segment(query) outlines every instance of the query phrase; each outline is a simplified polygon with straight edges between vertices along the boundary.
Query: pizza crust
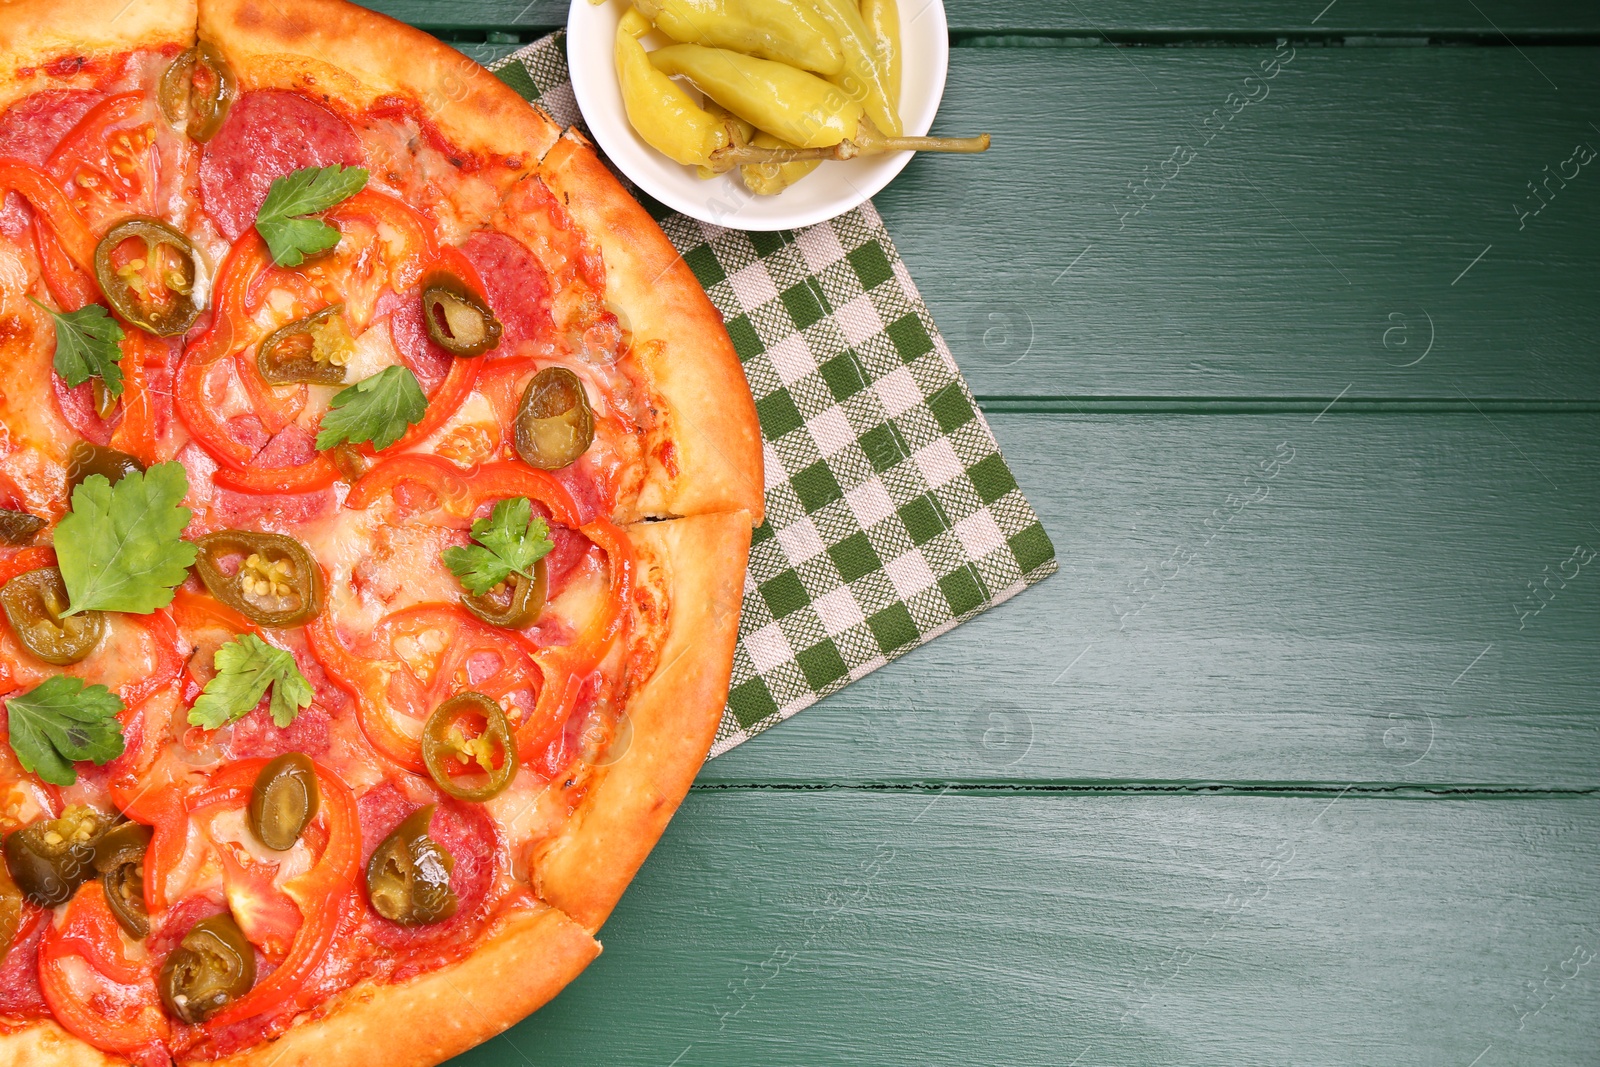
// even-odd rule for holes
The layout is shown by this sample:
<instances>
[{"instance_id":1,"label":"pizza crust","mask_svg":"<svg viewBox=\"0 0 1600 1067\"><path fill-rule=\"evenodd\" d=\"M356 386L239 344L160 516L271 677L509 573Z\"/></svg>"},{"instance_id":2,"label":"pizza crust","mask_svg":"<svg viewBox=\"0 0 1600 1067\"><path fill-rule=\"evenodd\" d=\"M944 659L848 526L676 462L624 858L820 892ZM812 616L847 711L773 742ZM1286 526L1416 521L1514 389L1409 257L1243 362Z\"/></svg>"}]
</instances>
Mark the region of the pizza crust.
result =
<instances>
[{"instance_id":1,"label":"pizza crust","mask_svg":"<svg viewBox=\"0 0 1600 1067\"><path fill-rule=\"evenodd\" d=\"M385 1067L432 1067L508 1029L548 1001L579 974L601 952L601 945L576 923L553 908L541 906L534 910L513 913L464 960L393 986L362 983L324 1005L325 1014L317 1018L303 1017L278 1039L215 1061L178 1061L211 1064L215 1067L328 1067L332 1065L381 1064ZM79 1067L75 1064L41 1061L39 1067Z\"/></svg>"},{"instance_id":2,"label":"pizza crust","mask_svg":"<svg viewBox=\"0 0 1600 1067\"><path fill-rule=\"evenodd\" d=\"M173 44L187 48L194 43L197 14L195 0L132 0L125 9L107 0L0 0L0 110L23 97L46 88L69 88L93 83L93 71L45 78L19 76L21 72L64 57L121 52Z\"/></svg>"},{"instance_id":3,"label":"pizza crust","mask_svg":"<svg viewBox=\"0 0 1600 1067\"><path fill-rule=\"evenodd\" d=\"M0 1035L0 1062L10 1067L124 1067L128 1061L102 1052L70 1034L52 1019L45 1019L33 1023L21 1029Z\"/></svg>"},{"instance_id":4,"label":"pizza crust","mask_svg":"<svg viewBox=\"0 0 1600 1067\"><path fill-rule=\"evenodd\" d=\"M198 11L199 37L217 44L238 76L241 89L290 88L334 95L354 108L363 109L381 97L398 94L417 100L445 137L462 149L500 157L514 170L531 169L558 139L561 128L477 63L431 36L392 19L339 0L201 0Z\"/></svg>"},{"instance_id":5,"label":"pizza crust","mask_svg":"<svg viewBox=\"0 0 1600 1067\"><path fill-rule=\"evenodd\" d=\"M600 250L605 264L608 304L631 335L632 348L651 393L663 402L645 446L646 474L637 502L618 521L743 510L759 525L763 516L762 445L756 410L741 365L720 316L684 260L648 213L631 197L582 137L570 130L545 157L538 174Z\"/></svg>"},{"instance_id":6,"label":"pizza crust","mask_svg":"<svg viewBox=\"0 0 1600 1067\"><path fill-rule=\"evenodd\" d=\"M743 591L751 528L748 513L734 512L634 525L627 529L637 548L657 561L671 594L666 634L652 676L629 700L623 714L632 731L626 751L608 753L611 763L595 769L595 779L572 817L537 859L533 876L539 894L592 932L598 930L659 838L704 762L726 702Z\"/></svg>"}]
</instances>

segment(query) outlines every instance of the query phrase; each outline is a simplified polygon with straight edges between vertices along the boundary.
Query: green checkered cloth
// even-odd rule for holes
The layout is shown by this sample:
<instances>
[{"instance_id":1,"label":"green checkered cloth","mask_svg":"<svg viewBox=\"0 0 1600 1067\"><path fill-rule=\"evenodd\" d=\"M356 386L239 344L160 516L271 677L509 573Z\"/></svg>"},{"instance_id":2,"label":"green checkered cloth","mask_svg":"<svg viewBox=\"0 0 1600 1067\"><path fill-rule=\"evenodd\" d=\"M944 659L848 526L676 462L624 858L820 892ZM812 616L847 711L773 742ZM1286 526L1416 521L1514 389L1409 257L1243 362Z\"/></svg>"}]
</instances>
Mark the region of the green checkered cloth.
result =
<instances>
[{"instance_id":1,"label":"green checkered cloth","mask_svg":"<svg viewBox=\"0 0 1600 1067\"><path fill-rule=\"evenodd\" d=\"M1054 548L1015 480L873 206L868 204L831 221L796 232L746 233L700 223L641 197L722 313L755 397L764 439L767 520L754 534L730 695L711 755L720 754L1055 572ZM564 125L582 125L568 77L563 35L558 32L494 64L497 75Z\"/></svg>"}]
</instances>

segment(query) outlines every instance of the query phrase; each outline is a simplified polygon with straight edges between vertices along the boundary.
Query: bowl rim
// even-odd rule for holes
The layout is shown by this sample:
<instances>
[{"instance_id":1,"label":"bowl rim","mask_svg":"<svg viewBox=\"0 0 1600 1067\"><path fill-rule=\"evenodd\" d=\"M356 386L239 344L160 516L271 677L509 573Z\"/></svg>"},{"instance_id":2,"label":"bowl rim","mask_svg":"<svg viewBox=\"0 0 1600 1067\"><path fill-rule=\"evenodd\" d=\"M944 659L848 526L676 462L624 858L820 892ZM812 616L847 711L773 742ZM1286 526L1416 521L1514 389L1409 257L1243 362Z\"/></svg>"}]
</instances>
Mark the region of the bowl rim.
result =
<instances>
[{"instance_id":1,"label":"bowl rim","mask_svg":"<svg viewBox=\"0 0 1600 1067\"><path fill-rule=\"evenodd\" d=\"M609 49L603 63L574 63L571 50L575 39L588 39L579 22L600 16L618 0L571 0L566 28L569 73L573 94L589 135L610 165L636 186L670 209L707 224L750 231L768 232L801 228L834 219L864 204L900 175L915 153L904 152L887 155L866 181L847 182L845 194L811 208L782 211L782 196L767 198L746 197L745 204L730 214L713 208L722 205L721 198L692 198L654 182L653 175L637 173L628 166L627 151L618 151L613 136L616 116L608 116L613 124L595 123L591 116L606 109L591 89L594 79L603 76L616 81L615 65ZM924 120L906 125L908 135L927 134L939 109L947 82L949 61L948 21L942 0L911 0L898 4L904 38L909 24L929 16L935 21L932 36L937 43L930 58L934 92ZM742 208L752 203L770 207L765 217L743 215ZM732 185L736 179L719 179Z\"/></svg>"}]
</instances>

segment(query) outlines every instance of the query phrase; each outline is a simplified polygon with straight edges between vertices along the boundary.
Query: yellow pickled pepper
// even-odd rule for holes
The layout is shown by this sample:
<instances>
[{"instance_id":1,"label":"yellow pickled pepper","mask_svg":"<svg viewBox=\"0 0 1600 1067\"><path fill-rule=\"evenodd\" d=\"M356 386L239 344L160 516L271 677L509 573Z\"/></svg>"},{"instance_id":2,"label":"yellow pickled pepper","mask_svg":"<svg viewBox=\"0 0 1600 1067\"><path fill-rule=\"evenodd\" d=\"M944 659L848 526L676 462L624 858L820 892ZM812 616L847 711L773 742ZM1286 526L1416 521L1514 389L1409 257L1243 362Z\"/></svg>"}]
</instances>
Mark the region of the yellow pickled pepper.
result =
<instances>
[{"instance_id":1,"label":"yellow pickled pepper","mask_svg":"<svg viewBox=\"0 0 1600 1067\"><path fill-rule=\"evenodd\" d=\"M678 43L648 53L648 59L661 74L685 77L710 98L754 126L797 147L814 148L829 147L855 135L863 110L844 90L812 74L781 63L748 56L730 50Z\"/></svg>"},{"instance_id":2,"label":"yellow pickled pepper","mask_svg":"<svg viewBox=\"0 0 1600 1067\"><path fill-rule=\"evenodd\" d=\"M897 0L862 0L862 16L871 36L874 52L889 100L899 104L902 84L902 55L899 14Z\"/></svg>"},{"instance_id":3,"label":"yellow pickled pepper","mask_svg":"<svg viewBox=\"0 0 1600 1067\"><path fill-rule=\"evenodd\" d=\"M711 153L729 144L728 128L723 121L704 110L680 87L653 65L649 55L636 38L650 31L650 22L636 10L630 8L619 23L614 49L622 95L630 123L646 142L676 162L687 165L707 166Z\"/></svg>"},{"instance_id":4,"label":"yellow pickled pepper","mask_svg":"<svg viewBox=\"0 0 1600 1067\"><path fill-rule=\"evenodd\" d=\"M637 0L636 7L670 38L681 43L725 48L832 76L843 70L844 58L837 35L826 20L798 0Z\"/></svg>"},{"instance_id":5,"label":"yellow pickled pepper","mask_svg":"<svg viewBox=\"0 0 1600 1067\"><path fill-rule=\"evenodd\" d=\"M775 195L812 172L821 164L822 160L803 160L787 163L770 163L745 165L740 168L742 178L747 188L759 195ZM765 132L758 132L751 142L752 146L763 148L786 149L796 147Z\"/></svg>"},{"instance_id":6,"label":"yellow pickled pepper","mask_svg":"<svg viewBox=\"0 0 1600 1067\"><path fill-rule=\"evenodd\" d=\"M862 105L866 115L880 132L889 136L899 136L904 132L898 109L898 94L890 92L884 72L879 68L872 36L856 0L811 0L817 10L832 26L838 34L844 55L844 68L831 79L846 90L852 98Z\"/></svg>"}]
</instances>

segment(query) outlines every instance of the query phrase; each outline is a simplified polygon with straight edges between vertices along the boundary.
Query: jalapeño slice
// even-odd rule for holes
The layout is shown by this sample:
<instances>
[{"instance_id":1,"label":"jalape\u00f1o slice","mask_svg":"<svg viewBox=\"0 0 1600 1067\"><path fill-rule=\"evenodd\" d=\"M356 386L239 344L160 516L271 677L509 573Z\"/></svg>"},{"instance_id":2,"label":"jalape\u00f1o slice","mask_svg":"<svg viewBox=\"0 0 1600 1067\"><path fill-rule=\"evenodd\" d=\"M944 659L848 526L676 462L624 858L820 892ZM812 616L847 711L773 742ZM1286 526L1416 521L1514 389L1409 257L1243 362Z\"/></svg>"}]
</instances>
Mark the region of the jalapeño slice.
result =
<instances>
[{"instance_id":1,"label":"jalape\u00f1o slice","mask_svg":"<svg viewBox=\"0 0 1600 1067\"><path fill-rule=\"evenodd\" d=\"M427 834L436 806L430 804L419 809L406 818L373 852L367 868L368 896L374 910L382 917L403 926L419 926L441 922L455 914L459 901L449 885L449 877L454 868L454 857Z\"/></svg>"},{"instance_id":2,"label":"jalape\u00f1o slice","mask_svg":"<svg viewBox=\"0 0 1600 1067\"><path fill-rule=\"evenodd\" d=\"M422 292L424 319L429 335L435 343L457 357L477 356L497 346L503 329L483 298L473 291L457 275L437 270L424 280Z\"/></svg>"},{"instance_id":3,"label":"jalape\u00f1o slice","mask_svg":"<svg viewBox=\"0 0 1600 1067\"><path fill-rule=\"evenodd\" d=\"M547 367L534 376L524 393L514 422L514 445L519 456L530 465L543 470L556 470L571 465L587 450L593 439L593 414L581 379L571 371L560 367Z\"/></svg>"},{"instance_id":4,"label":"jalape\u00f1o slice","mask_svg":"<svg viewBox=\"0 0 1600 1067\"><path fill-rule=\"evenodd\" d=\"M425 724L422 740L423 759L431 777L444 792L458 799L471 802L485 802L502 792L516 776L518 764L515 740L508 720L498 703L484 694L468 690L449 698L436 709Z\"/></svg>"},{"instance_id":5,"label":"jalape\u00f1o slice","mask_svg":"<svg viewBox=\"0 0 1600 1067\"><path fill-rule=\"evenodd\" d=\"M236 77L215 44L203 42L183 53L166 68L160 83L158 101L164 116L175 125L183 123L187 137L203 144L218 132L237 93Z\"/></svg>"},{"instance_id":6,"label":"jalape\u00f1o slice","mask_svg":"<svg viewBox=\"0 0 1600 1067\"><path fill-rule=\"evenodd\" d=\"M96 279L113 310L125 320L153 334L165 337L183 334L191 327L202 310L195 293L199 275L199 253L184 234L161 220L145 216L134 216L114 225L97 244L94 259Z\"/></svg>"},{"instance_id":7,"label":"jalape\u00f1o slice","mask_svg":"<svg viewBox=\"0 0 1600 1067\"><path fill-rule=\"evenodd\" d=\"M260 626L291 627L307 622L321 611L323 591L321 569L301 542L282 534L224 529L196 539L198 549L196 564L201 579L213 596Z\"/></svg>"},{"instance_id":8,"label":"jalape\u00f1o slice","mask_svg":"<svg viewBox=\"0 0 1600 1067\"><path fill-rule=\"evenodd\" d=\"M257 355L257 367L263 379L273 385L302 383L307 384L336 385L346 382L346 365L354 350L354 342L342 316L344 304L334 304L307 317L285 325L261 342Z\"/></svg>"},{"instance_id":9,"label":"jalape\u00f1o slice","mask_svg":"<svg viewBox=\"0 0 1600 1067\"><path fill-rule=\"evenodd\" d=\"M63 666L79 662L91 654L104 636L107 626L104 614L98 611L84 611L74 615L62 617L69 605L69 597L59 570L52 566L23 573L9 580L0 591L0 605L14 633L31 654L49 664Z\"/></svg>"}]
</instances>

